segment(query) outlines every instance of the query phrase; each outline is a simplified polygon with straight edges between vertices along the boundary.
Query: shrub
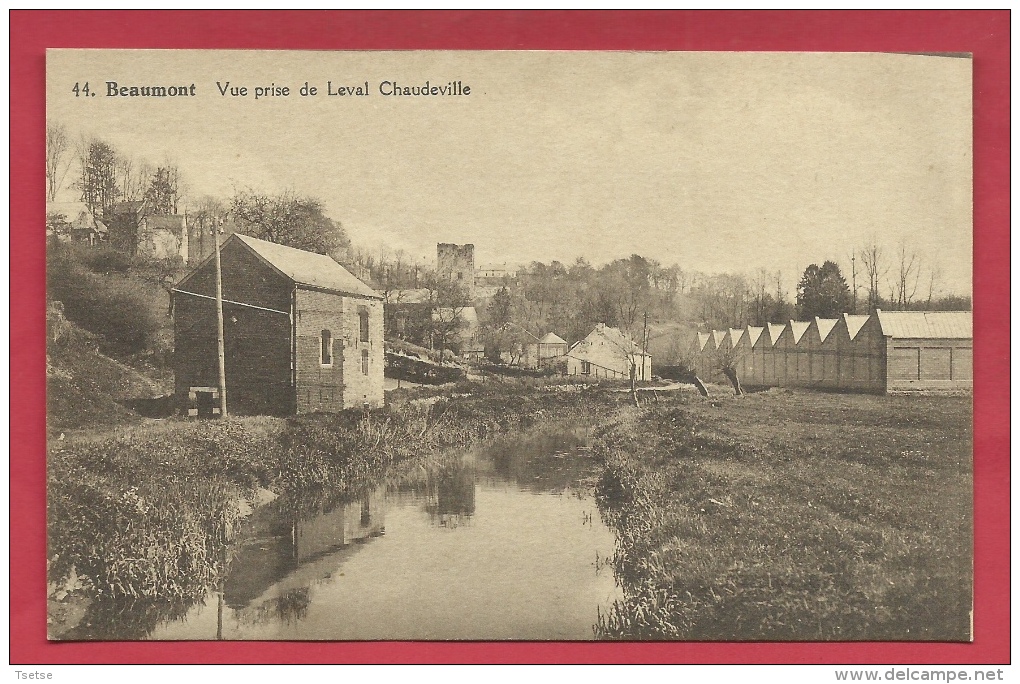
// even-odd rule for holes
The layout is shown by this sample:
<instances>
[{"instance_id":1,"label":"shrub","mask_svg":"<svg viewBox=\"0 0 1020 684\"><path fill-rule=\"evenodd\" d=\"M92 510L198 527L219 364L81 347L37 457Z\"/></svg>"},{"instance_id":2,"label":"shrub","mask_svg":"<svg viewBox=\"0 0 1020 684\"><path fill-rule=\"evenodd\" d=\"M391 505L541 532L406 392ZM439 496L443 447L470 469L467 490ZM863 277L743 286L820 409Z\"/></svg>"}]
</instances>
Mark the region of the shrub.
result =
<instances>
[{"instance_id":1,"label":"shrub","mask_svg":"<svg viewBox=\"0 0 1020 684\"><path fill-rule=\"evenodd\" d=\"M126 273L134 264L134 260L130 255L109 247L86 251L81 255L82 261L89 270L98 273Z\"/></svg>"},{"instance_id":2,"label":"shrub","mask_svg":"<svg viewBox=\"0 0 1020 684\"><path fill-rule=\"evenodd\" d=\"M69 251L52 255L48 262L48 286L50 299L62 301L66 319L101 337L100 349L105 353L116 355L130 355L146 349L162 325L139 283L121 278L106 278L90 273Z\"/></svg>"}]
</instances>

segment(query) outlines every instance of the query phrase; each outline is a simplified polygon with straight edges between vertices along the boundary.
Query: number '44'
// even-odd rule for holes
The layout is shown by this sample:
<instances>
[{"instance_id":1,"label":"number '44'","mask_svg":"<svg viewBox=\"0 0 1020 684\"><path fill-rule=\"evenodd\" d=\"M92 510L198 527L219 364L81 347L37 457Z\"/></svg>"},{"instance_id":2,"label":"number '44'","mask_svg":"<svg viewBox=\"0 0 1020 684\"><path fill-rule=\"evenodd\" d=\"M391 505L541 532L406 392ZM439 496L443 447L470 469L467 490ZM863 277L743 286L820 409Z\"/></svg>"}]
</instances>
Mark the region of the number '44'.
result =
<instances>
[{"instance_id":1,"label":"number '44'","mask_svg":"<svg viewBox=\"0 0 1020 684\"><path fill-rule=\"evenodd\" d=\"M76 97L83 96L88 97L90 94L90 90L88 82L86 82L82 85L76 82L72 90Z\"/></svg>"}]
</instances>

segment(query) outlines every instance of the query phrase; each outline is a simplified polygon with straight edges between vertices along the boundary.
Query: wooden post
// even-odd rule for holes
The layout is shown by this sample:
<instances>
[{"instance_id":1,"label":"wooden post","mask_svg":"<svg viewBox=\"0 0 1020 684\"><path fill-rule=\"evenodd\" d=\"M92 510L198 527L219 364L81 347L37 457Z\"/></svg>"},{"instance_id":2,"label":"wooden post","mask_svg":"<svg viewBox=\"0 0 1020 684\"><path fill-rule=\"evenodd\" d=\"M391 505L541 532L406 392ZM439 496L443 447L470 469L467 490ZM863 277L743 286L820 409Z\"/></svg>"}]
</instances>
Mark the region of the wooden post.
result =
<instances>
[{"instance_id":1,"label":"wooden post","mask_svg":"<svg viewBox=\"0 0 1020 684\"><path fill-rule=\"evenodd\" d=\"M225 367L224 334L222 284L222 280L219 239L220 223L216 222L213 229L216 278L216 308L217 330L218 374L218 388L221 418L227 418L226 378Z\"/></svg>"},{"instance_id":2,"label":"wooden post","mask_svg":"<svg viewBox=\"0 0 1020 684\"><path fill-rule=\"evenodd\" d=\"M641 376L642 380L646 381L651 379L645 377L645 362L647 355L648 329L648 314L645 310L643 318L643 334L641 366Z\"/></svg>"}]
</instances>

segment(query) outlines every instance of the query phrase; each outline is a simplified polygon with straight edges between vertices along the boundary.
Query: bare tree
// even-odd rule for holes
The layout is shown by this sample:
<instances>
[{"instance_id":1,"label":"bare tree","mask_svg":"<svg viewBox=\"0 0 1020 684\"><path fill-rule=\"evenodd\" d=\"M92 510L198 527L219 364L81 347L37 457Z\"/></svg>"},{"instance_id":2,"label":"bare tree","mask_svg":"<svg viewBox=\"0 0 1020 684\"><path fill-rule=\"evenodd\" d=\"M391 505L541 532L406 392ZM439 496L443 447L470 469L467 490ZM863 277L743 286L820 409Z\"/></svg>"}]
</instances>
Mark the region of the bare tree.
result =
<instances>
[{"instance_id":1,"label":"bare tree","mask_svg":"<svg viewBox=\"0 0 1020 684\"><path fill-rule=\"evenodd\" d=\"M927 308L930 309L934 298L936 297L939 291L943 274L941 265L937 262L930 264L929 271L927 303Z\"/></svg>"},{"instance_id":2,"label":"bare tree","mask_svg":"<svg viewBox=\"0 0 1020 684\"><path fill-rule=\"evenodd\" d=\"M151 165L145 160L134 160L122 155L118 155L116 166L117 177L123 199L129 201L141 200L144 196L153 170Z\"/></svg>"},{"instance_id":3,"label":"bare tree","mask_svg":"<svg viewBox=\"0 0 1020 684\"><path fill-rule=\"evenodd\" d=\"M63 124L48 122L46 134L46 152L45 169L47 185L47 201L51 202L56 201L56 197L63 185L64 180L73 160L70 150L71 144L66 128Z\"/></svg>"},{"instance_id":4,"label":"bare tree","mask_svg":"<svg viewBox=\"0 0 1020 684\"><path fill-rule=\"evenodd\" d=\"M897 250L898 265L897 276L894 285L895 302L900 310L907 309L916 293L920 277L920 259L916 252L908 250L905 242L901 242Z\"/></svg>"},{"instance_id":5,"label":"bare tree","mask_svg":"<svg viewBox=\"0 0 1020 684\"><path fill-rule=\"evenodd\" d=\"M864 272L868 279L868 308L870 314L881 304L880 282L889 269L884 265L882 249L874 240L859 250L859 254Z\"/></svg>"}]
</instances>

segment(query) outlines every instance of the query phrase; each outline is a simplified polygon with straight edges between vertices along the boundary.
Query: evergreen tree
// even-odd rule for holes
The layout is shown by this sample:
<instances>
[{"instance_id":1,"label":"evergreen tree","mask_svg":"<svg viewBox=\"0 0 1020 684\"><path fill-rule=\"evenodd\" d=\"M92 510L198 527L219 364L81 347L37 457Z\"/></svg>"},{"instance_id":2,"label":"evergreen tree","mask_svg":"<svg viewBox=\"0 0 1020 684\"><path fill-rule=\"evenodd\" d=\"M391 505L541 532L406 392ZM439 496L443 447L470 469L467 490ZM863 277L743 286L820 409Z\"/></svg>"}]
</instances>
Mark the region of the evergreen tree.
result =
<instances>
[{"instance_id":1,"label":"evergreen tree","mask_svg":"<svg viewBox=\"0 0 1020 684\"><path fill-rule=\"evenodd\" d=\"M849 288L836 263L826 260L820 267L815 264L808 266L798 286L797 295L797 306L800 319L806 320L816 316L824 318L834 318L848 310L851 298Z\"/></svg>"}]
</instances>

